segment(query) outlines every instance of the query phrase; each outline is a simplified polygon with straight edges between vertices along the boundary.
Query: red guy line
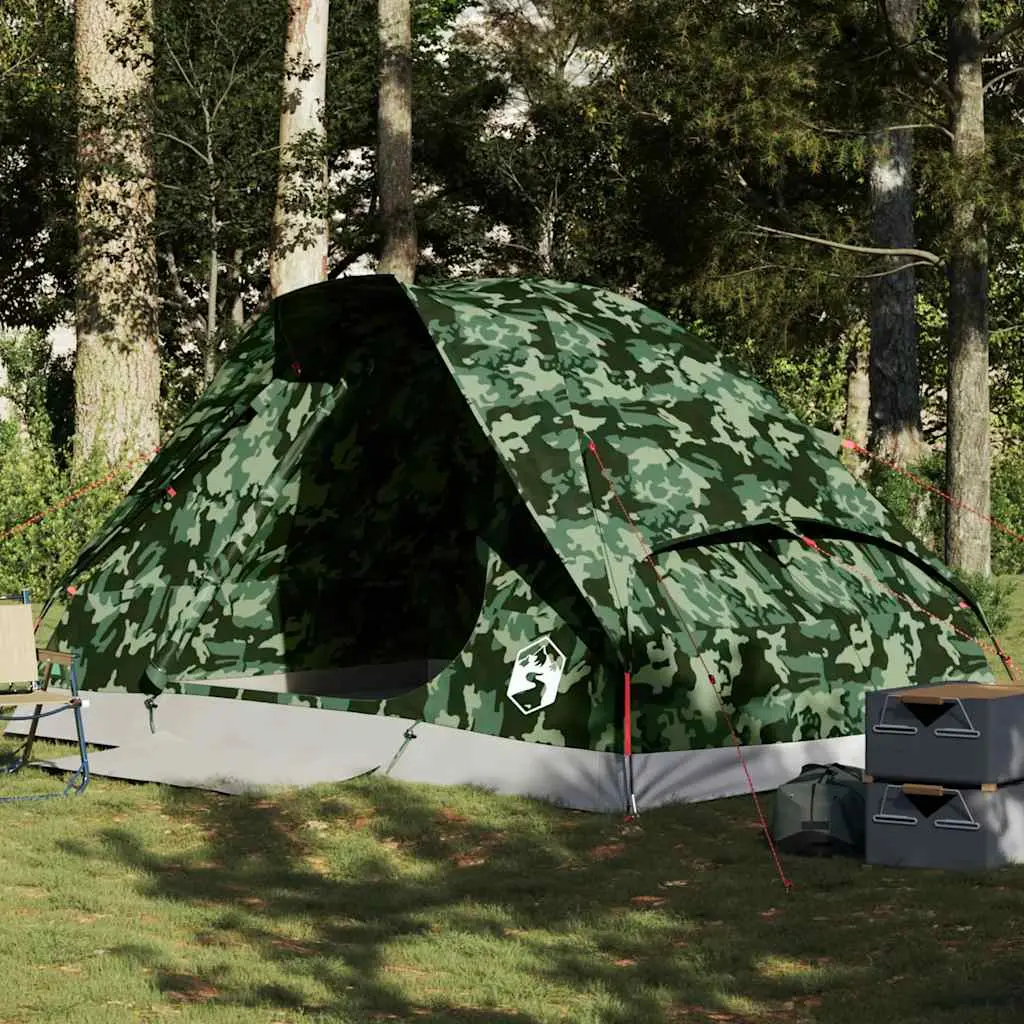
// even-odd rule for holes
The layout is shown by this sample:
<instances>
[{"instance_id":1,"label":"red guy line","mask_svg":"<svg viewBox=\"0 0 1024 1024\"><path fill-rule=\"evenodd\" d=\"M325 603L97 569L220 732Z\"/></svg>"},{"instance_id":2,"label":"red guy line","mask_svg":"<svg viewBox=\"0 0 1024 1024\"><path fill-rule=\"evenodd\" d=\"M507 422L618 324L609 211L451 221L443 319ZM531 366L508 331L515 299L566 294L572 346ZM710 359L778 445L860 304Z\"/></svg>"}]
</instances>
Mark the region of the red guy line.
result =
<instances>
[{"instance_id":1,"label":"red guy line","mask_svg":"<svg viewBox=\"0 0 1024 1024\"><path fill-rule=\"evenodd\" d=\"M158 446L150 452L141 454L119 468L113 470L102 478L93 481L85 485L41 512L0 532L0 542L8 539L29 526L40 522L48 515L78 500L87 493L107 483L126 472L138 462L149 459L160 450Z\"/></svg>"},{"instance_id":2,"label":"red guy line","mask_svg":"<svg viewBox=\"0 0 1024 1024\"><path fill-rule=\"evenodd\" d=\"M786 875L779 852L772 836L745 757L742 750L742 744L718 688L716 677L709 669L703 652L698 645L685 617L675 607L675 613L686 633L716 696L720 710L728 727L754 803L761 828L767 840L776 870L787 894L793 890L794 884ZM644 559L651 568L665 592L665 596L670 606L675 606L664 578L654 560L653 555L635 521L619 495L593 440L588 439L588 450L593 455L614 499L639 541L644 552ZM629 747L631 752L631 719L627 731Z\"/></svg>"},{"instance_id":3,"label":"red guy line","mask_svg":"<svg viewBox=\"0 0 1024 1024\"><path fill-rule=\"evenodd\" d=\"M122 466L113 470L105 476L90 482L43 511L5 530L0 533L0 544L28 527L41 521L49 514L78 500L90 491L107 483L126 472L133 466L139 462L148 460L161 449L157 446L149 452L140 454ZM43 618L41 614L34 623L34 630L38 630ZM74 597L75 587L68 587L68 593Z\"/></svg>"},{"instance_id":4,"label":"red guy line","mask_svg":"<svg viewBox=\"0 0 1024 1024\"><path fill-rule=\"evenodd\" d=\"M78 500L89 492L107 483L126 472L138 462L150 459L160 449L158 447L147 453L140 454L122 466L113 470L102 478L90 482L43 511L34 515L23 521L8 528L0 533L0 543L28 527L41 521L48 515Z\"/></svg>"},{"instance_id":5,"label":"red guy line","mask_svg":"<svg viewBox=\"0 0 1024 1024\"><path fill-rule=\"evenodd\" d=\"M952 497L948 492L944 491L895 463L872 452L851 439L843 439L842 447L854 451L863 456L873 460L904 476L919 486L939 496L949 503L981 518L997 529L1019 542L1024 542L1024 534L1018 533L1000 521L989 515Z\"/></svg>"}]
</instances>

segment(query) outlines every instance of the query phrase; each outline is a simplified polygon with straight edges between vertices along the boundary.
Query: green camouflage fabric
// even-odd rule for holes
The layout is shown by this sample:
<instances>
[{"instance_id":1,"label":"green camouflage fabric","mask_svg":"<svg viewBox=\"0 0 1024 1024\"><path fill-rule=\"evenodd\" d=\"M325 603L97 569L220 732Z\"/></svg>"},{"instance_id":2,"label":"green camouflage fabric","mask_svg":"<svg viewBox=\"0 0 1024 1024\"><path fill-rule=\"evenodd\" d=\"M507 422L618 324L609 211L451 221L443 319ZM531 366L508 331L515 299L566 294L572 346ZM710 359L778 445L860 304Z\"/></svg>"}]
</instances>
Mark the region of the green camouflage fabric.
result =
<instances>
[{"instance_id":1,"label":"green camouflage fabric","mask_svg":"<svg viewBox=\"0 0 1024 1024\"><path fill-rule=\"evenodd\" d=\"M639 303L593 288L545 281L493 280L404 288L386 276L330 282L284 296L248 331L207 390L76 564L57 598L66 606L52 642L81 649L83 688L156 693L165 690L390 715L541 743L616 752L624 750L624 671L632 672L631 732L634 752L706 749L731 742L720 700L744 743L785 742L861 732L866 690L949 679L992 679L979 646L965 637L986 629L973 599L767 390L726 364L720 353ZM275 691L255 689L258 679L275 679Z\"/></svg>"}]
</instances>

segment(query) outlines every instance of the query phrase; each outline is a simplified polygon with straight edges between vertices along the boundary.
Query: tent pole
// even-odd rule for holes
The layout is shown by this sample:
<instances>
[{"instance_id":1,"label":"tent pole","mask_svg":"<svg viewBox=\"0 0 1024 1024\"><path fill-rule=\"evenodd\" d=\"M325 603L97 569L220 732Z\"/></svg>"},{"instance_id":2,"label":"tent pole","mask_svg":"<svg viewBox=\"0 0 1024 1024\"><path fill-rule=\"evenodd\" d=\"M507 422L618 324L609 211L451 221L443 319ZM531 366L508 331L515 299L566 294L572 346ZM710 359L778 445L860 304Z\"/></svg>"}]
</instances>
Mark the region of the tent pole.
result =
<instances>
[{"instance_id":1,"label":"tent pole","mask_svg":"<svg viewBox=\"0 0 1024 1024\"><path fill-rule=\"evenodd\" d=\"M632 746L631 686L631 672L627 669L624 674L624 718L623 722L624 734L624 746L628 807L629 812L634 818L639 816L634 785Z\"/></svg>"}]
</instances>

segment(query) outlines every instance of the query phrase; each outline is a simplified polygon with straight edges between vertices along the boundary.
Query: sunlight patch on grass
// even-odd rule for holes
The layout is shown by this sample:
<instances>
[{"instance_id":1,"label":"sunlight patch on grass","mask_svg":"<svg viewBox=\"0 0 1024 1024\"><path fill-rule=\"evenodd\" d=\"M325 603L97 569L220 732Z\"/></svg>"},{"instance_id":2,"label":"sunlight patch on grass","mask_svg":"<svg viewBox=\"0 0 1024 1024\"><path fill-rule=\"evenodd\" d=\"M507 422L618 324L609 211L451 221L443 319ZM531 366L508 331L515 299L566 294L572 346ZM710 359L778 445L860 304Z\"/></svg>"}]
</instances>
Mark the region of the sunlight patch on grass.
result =
<instances>
[{"instance_id":1,"label":"sunlight patch on grass","mask_svg":"<svg viewBox=\"0 0 1024 1024\"><path fill-rule=\"evenodd\" d=\"M830 958L824 958L816 962L776 956L770 956L755 960L754 967L760 975L767 978L795 978L815 980L822 980L834 970Z\"/></svg>"}]
</instances>

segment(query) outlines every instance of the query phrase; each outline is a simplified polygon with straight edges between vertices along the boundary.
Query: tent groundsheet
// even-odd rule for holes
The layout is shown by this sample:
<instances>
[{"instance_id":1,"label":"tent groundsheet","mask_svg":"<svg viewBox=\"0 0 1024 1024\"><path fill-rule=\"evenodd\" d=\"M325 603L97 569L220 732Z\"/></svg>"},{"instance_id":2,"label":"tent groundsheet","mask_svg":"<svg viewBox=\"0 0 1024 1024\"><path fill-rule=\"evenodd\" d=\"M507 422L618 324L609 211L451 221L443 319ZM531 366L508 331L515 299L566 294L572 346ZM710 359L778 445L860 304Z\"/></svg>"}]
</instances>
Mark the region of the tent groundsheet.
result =
<instances>
[{"instance_id":1,"label":"tent groundsheet","mask_svg":"<svg viewBox=\"0 0 1024 1024\"><path fill-rule=\"evenodd\" d=\"M623 758L618 754L531 744L387 716L376 716L173 694L161 695L154 713L152 732L143 695L91 694L86 727L90 741L101 746L117 739L121 745L91 754L92 771L98 776L238 793L278 786L298 786L345 781L371 772L402 780L440 784L472 784L501 793L531 796L579 810L611 812L624 808L627 797ZM671 803L717 799L750 791L735 748L633 755L633 775L638 804L647 809ZM863 764L864 737L854 736L744 748L744 756L758 791L772 790L797 773L805 762ZM41 733L50 739L74 739L67 726L52 718L41 723ZM78 766L75 757L56 760L56 766L70 770Z\"/></svg>"}]
</instances>

